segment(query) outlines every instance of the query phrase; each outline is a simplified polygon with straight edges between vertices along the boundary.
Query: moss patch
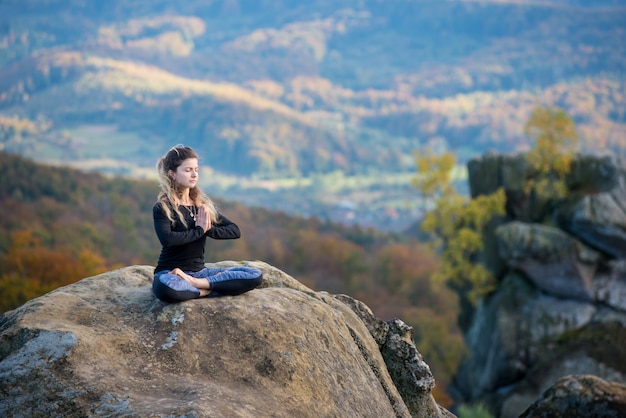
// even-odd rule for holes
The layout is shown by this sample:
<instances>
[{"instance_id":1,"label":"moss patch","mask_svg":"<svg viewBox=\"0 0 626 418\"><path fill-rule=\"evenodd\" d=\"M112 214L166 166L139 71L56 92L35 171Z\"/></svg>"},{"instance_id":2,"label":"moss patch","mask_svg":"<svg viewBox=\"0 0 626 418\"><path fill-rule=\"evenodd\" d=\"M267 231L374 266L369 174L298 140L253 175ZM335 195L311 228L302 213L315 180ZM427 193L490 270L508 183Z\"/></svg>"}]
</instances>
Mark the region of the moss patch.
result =
<instances>
[{"instance_id":1,"label":"moss patch","mask_svg":"<svg viewBox=\"0 0 626 418\"><path fill-rule=\"evenodd\" d=\"M592 358L612 368L621 372L626 372L626 329L622 324L617 321L603 323L591 323L579 329L566 332L559 337L556 342L558 347L554 355L559 357L569 352L580 350L586 353Z\"/></svg>"}]
</instances>

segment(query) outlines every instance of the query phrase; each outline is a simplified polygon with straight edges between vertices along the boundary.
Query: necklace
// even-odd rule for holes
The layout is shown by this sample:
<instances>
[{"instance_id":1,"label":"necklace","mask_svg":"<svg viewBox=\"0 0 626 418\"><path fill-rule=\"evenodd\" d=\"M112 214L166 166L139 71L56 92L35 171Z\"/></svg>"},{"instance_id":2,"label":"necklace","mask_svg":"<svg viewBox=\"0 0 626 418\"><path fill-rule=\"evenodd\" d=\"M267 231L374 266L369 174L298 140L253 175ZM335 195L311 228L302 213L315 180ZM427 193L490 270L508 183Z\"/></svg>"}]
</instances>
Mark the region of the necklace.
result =
<instances>
[{"instance_id":1,"label":"necklace","mask_svg":"<svg viewBox=\"0 0 626 418\"><path fill-rule=\"evenodd\" d=\"M185 207L190 214L192 219L195 221L196 219L196 209L195 205L191 205L187 206L188 205L183 205L183 207ZM191 206L191 210L190 208Z\"/></svg>"}]
</instances>

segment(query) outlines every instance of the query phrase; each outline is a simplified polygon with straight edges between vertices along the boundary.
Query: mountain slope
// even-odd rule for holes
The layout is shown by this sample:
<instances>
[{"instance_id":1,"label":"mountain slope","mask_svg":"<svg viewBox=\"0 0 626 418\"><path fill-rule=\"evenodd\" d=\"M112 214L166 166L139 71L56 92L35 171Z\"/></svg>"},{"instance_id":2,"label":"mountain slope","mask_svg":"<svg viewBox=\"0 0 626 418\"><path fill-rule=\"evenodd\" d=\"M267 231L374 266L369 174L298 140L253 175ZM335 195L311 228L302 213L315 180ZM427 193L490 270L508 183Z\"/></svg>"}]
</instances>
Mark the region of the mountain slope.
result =
<instances>
[{"instance_id":1,"label":"mountain slope","mask_svg":"<svg viewBox=\"0 0 626 418\"><path fill-rule=\"evenodd\" d=\"M398 1L391 5L377 1L305 2L276 0L260 2L237 1L185 2L175 7L163 2L134 6L115 1L89 6L79 2L32 1L3 3L4 25L1 111L24 116L47 115L60 125L71 125L76 122L101 123L121 116L106 109L111 106L147 109L162 107L163 113L174 112L164 102L149 103L149 97L175 97L174 106L192 108L185 122L196 120L200 111L218 128L201 134L183 133L193 143L214 145L230 133L227 142L239 142L244 155L257 162L251 172L264 168L264 158L276 148L286 149L284 158L272 162L278 171L316 170L305 163L308 147L287 145L320 137L298 126L303 117L326 127L319 135L329 137L320 146L348 160L358 159L388 167L399 163L397 158L371 162L372 156L360 156L356 143L369 142L368 129L393 139L405 137L416 139L398 147L401 153L421 145L431 137L441 136L456 149L461 141L481 150L485 146L510 147L501 137L521 138L517 129L534 102L560 104L572 111L583 125L605 123L622 131L625 113L620 95L624 90L623 73L626 63L623 37L626 2L605 2L589 6L575 1L514 2ZM167 121L154 125L155 114L148 111L125 129L164 132L168 142L180 127ZM605 109L585 108L583 100L562 94L537 93L565 84L572 93L584 90L598 100L609 102ZM502 121L489 113L500 106L513 105L511 101L520 102L520 113ZM227 115L244 114L233 120L213 108L190 102L203 100L206 94L226 105ZM64 80L65 84L52 99L33 100L42 92L41 79L47 78L48 90ZM68 59L58 51L76 51L80 58L66 62L55 72L54 63ZM94 98L101 106L84 108L85 100L71 100L82 93ZM255 123L255 117L266 118L268 109L279 118L272 124ZM281 125L292 127L303 137L285 141L291 132L280 132ZM320 169L346 169L337 158ZM121 101L115 90L125 92L132 104ZM434 118L435 127L417 121ZM477 122L468 121L476 111L481 116ZM477 94L485 95L489 104L483 104ZM346 136L346 128L357 132ZM66 106L54 108L61 100ZM484 144L471 144L479 138Z\"/></svg>"},{"instance_id":2,"label":"mountain slope","mask_svg":"<svg viewBox=\"0 0 626 418\"><path fill-rule=\"evenodd\" d=\"M426 147L456 152L461 162L489 150L513 152L529 148L522 126L537 105L561 106L577 121L585 153L626 150L626 48L625 44L626 0L587 3L580 1L527 1L351 0L310 2L281 0L243 1L125 2L118 0L92 4L80 1L6 0L0 4L0 148L44 160L82 163L110 171L134 173L149 166L170 146L179 142L198 148L212 171L240 178L307 178L335 173L384 179L414 171L413 151ZM288 199L281 195L257 203L266 205Z\"/></svg>"}]
</instances>

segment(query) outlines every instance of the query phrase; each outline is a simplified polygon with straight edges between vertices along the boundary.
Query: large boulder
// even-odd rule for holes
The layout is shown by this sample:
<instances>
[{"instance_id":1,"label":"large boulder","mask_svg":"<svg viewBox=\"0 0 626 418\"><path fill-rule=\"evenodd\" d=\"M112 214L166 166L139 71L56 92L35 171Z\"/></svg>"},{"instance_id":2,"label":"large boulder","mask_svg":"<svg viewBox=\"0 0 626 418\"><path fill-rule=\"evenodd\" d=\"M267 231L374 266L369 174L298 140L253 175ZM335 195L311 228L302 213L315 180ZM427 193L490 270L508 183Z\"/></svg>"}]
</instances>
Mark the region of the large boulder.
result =
<instances>
[{"instance_id":1,"label":"large boulder","mask_svg":"<svg viewBox=\"0 0 626 418\"><path fill-rule=\"evenodd\" d=\"M519 418L540 418L563 417L578 418L611 417L626 417L626 385L616 382L609 382L592 375L570 375L562 378L543 393L542 397L530 406L521 414Z\"/></svg>"},{"instance_id":2,"label":"large boulder","mask_svg":"<svg viewBox=\"0 0 626 418\"><path fill-rule=\"evenodd\" d=\"M571 330L562 334L558 339L547 340L544 344L540 353L522 380L518 382L508 390L506 396L502 397L502 403L500 407L500 417L517 417L521 411L540 398L542 393L547 390L563 377L567 376L587 374L609 381L625 383L626 374L626 351L622 348L626 342L626 324L623 317L616 319L608 309L596 313L589 323L580 328ZM626 398L620 401L626 403Z\"/></svg>"},{"instance_id":3,"label":"large boulder","mask_svg":"<svg viewBox=\"0 0 626 418\"><path fill-rule=\"evenodd\" d=\"M264 281L261 287L241 296L193 300L177 304L167 304L156 299L151 292L152 266L133 266L85 279L30 301L18 309L5 313L0 320L0 416L84 417L90 416L303 417L341 417L346 416L379 417L444 417L453 415L436 404L430 392L435 383L431 373L412 343L410 328L397 321L386 323L376 319L366 306L351 298L311 290L279 270L260 262L246 263L264 271ZM402 379L400 392L389 371L404 365L394 378ZM236 265L232 261L217 266Z\"/></svg>"},{"instance_id":4,"label":"large boulder","mask_svg":"<svg viewBox=\"0 0 626 418\"><path fill-rule=\"evenodd\" d=\"M495 232L498 254L509 269L523 272L525 276L539 290L560 298L600 303L626 313L626 260L606 260L602 253L589 247L560 229L546 225L517 222L509 222L498 227Z\"/></svg>"},{"instance_id":5,"label":"large boulder","mask_svg":"<svg viewBox=\"0 0 626 418\"><path fill-rule=\"evenodd\" d=\"M613 230L607 232L607 237L617 236L622 243L624 230L623 215L626 210L626 161L614 156L579 155L572 163L571 170L565 180L572 196L559 213L560 222L564 225L572 225L572 229L580 229L582 234L589 234L592 229L606 224L607 219ZM525 182L534 175L532 167L527 163L525 154L505 154L489 153L483 156L470 160L467 165L469 178L470 194L472 198L493 193L499 188L503 188L507 197L506 207L508 218L528 222L542 221L554 214L546 213L545 203L537 200L525 190ZM603 235L596 240L603 243ZM589 199L597 194L602 197Z\"/></svg>"},{"instance_id":6,"label":"large boulder","mask_svg":"<svg viewBox=\"0 0 626 418\"><path fill-rule=\"evenodd\" d=\"M609 192L583 196L577 199L569 199L560 206L556 215L560 227L564 230L577 237L582 241L616 259L626 259L626 181L622 178L619 184Z\"/></svg>"},{"instance_id":7,"label":"large boulder","mask_svg":"<svg viewBox=\"0 0 626 418\"><path fill-rule=\"evenodd\" d=\"M626 383L626 313L599 304L551 296L540 290L522 275L512 272L505 278L496 292L478 304L471 326L465 335L466 343L471 349L469 356L462 364L454 379L454 387L458 392L459 401L470 403L480 401L487 402L496 416L507 418L515 418L558 379L569 374L591 374L609 380Z\"/></svg>"},{"instance_id":8,"label":"large boulder","mask_svg":"<svg viewBox=\"0 0 626 418\"><path fill-rule=\"evenodd\" d=\"M531 168L525 159L523 154L505 154L489 153L478 158L471 159L468 163L469 182L471 197L490 194L494 192L501 187L507 191L512 193L523 192L525 180L531 172Z\"/></svg>"},{"instance_id":9,"label":"large boulder","mask_svg":"<svg viewBox=\"0 0 626 418\"><path fill-rule=\"evenodd\" d=\"M475 399L521 382L529 371L546 353L546 341L554 341L565 333L571 332L587 325L599 314L598 307L591 303L554 297L546 294L535 287L522 275L512 272L503 281L497 292L484 300L477 306L475 318L465 336L467 345L472 348L468 358L462 364L455 378L455 386L465 394L467 400Z\"/></svg>"},{"instance_id":10,"label":"large boulder","mask_svg":"<svg viewBox=\"0 0 626 418\"><path fill-rule=\"evenodd\" d=\"M620 260L607 263L607 268L596 275L593 282L595 295L595 300L598 302L614 308L620 311L626 312L626 260Z\"/></svg>"},{"instance_id":11,"label":"large boulder","mask_svg":"<svg viewBox=\"0 0 626 418\"><path fill-rule=\"evenodd\" d=\"M471 159L467 164L469 178L470 194L472 198L482 195L487 195L496 192L499 188L503 188L507 197L507 213L511 218L526 220L536 215L530 207L530 201L524 190L524 182L531 172L531 168L522 154L508 155L489 153L479 158Z\"/></svg>"},{"instance_id":12,"label":"large boulder","mask_svg":"<svg viewBox=\"0 0 626 418\"><path fill-rule=\"evenodd\" d=\"M540 224L530 224L516 221L504 224L498 227L495 232L500 257L510 268L522 271L533 283L536 287L554 296L585 301L590 301L594 299L594 292L592 288L592 281L601 257L599 253L589 248L558 228Z\"/></svg>"},{"instance_id":13,"label":"large boulder","mask_svg":"<svg viewBox=\"0 0 626 418\"><path fill-rule=\"evenodd\" d=\"M593 195L594 194L608 192L619 187L622 182L626 164L624 160L614 155L591 155L581 154L574 159L567 177L566 182L569 189L577 191L583 194Z\"/></svg>"}]
</instances>

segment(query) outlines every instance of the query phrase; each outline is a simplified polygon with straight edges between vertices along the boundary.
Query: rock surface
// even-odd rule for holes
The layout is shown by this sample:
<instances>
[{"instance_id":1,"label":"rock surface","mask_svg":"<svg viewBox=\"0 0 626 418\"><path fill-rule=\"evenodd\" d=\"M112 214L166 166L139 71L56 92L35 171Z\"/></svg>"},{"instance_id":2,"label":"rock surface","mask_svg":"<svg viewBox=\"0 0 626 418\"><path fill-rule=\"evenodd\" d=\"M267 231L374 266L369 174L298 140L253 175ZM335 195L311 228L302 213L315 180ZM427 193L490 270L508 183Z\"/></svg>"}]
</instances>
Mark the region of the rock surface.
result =
<instances>
[{"instance_id":1,"label":"rock surface","mask_svg":"<svg viewBox=\"0 0 626 418\"><path fill-rule=\"evenodd\" d=\"M560 226L566 231L577 237L587 244L595 247L612 257L620 259L626 259L626 188L625 184L619 184L617 188L610 192L594 195L586 196L581 199L562 204L557 215Z\"/></svg>"},{"instance_id":2,"label":"rock surface","mask_svg":"<svg viewBox=\"0 0 626 418\"><path fill-rule=\"evenodd\" d=\"M568 198L553 205L541 204L524 193L522 180L531 174L523 155L505 156L491 154L468 164L472 196L491 193L503 186L507 197L507 217L496 221L486 241L486 260L499 279L498 288L463 317L466 342L471 353L461 365L452 385L459 402L485 402L496 417L516 418L558 380L568 375L592 375L605 380L626 383L626 163L615 158L582 156L577 159L567 180L570 191ZM585 416L581 415L547 415L526 416Z\"/></svg>"},{"instance_id":3,"label":"rock surface","mask_svg":"<svg viewBox=\"0 0 626 418\"><path fill-rule=\"evenodd\" d=\"M87 416L288 417L453 417L450 413L436 404L430 392L435 381L412 342L410 329L399 320L386 323L376 319L365 305L345 295L338 296L312 291L281 271L261 262L246 263L264 271L264 281L261 287L241 296L194 300L178 304L165 304L151 294L152 266L132 266L93 277L51 292L3 315L0 321L0 416L83 417ZM220 266L237 264L224 261Z\"/></svg>"},{"instance_id":4,"label":"rock surface","mask_svg":"<svg viewBox=\"0 0 626 418\"><path fill-rule=\"evenodd\" d=\"M600 260L599 253L589 248L559 229L541 224L531 224L515 221L499 226L495 232L499 255L510 268L522 271L531 282L538 288L554 296L585 301L593 301L592 279Z\"/></svg>"},{"instance_id":5,"label":"rock surface","mask_svg":"<svg viewBox=\"0 0 626 418\"><path fill-rule=\"evenodd\" d=\"M544 418L559 417L582 418L609 417L626 417L626 385L614 382L608 382L591 375L571 375L559 380L543 394L541 398L520 415L520 418Z\"/></svg>"}]
</instances>

